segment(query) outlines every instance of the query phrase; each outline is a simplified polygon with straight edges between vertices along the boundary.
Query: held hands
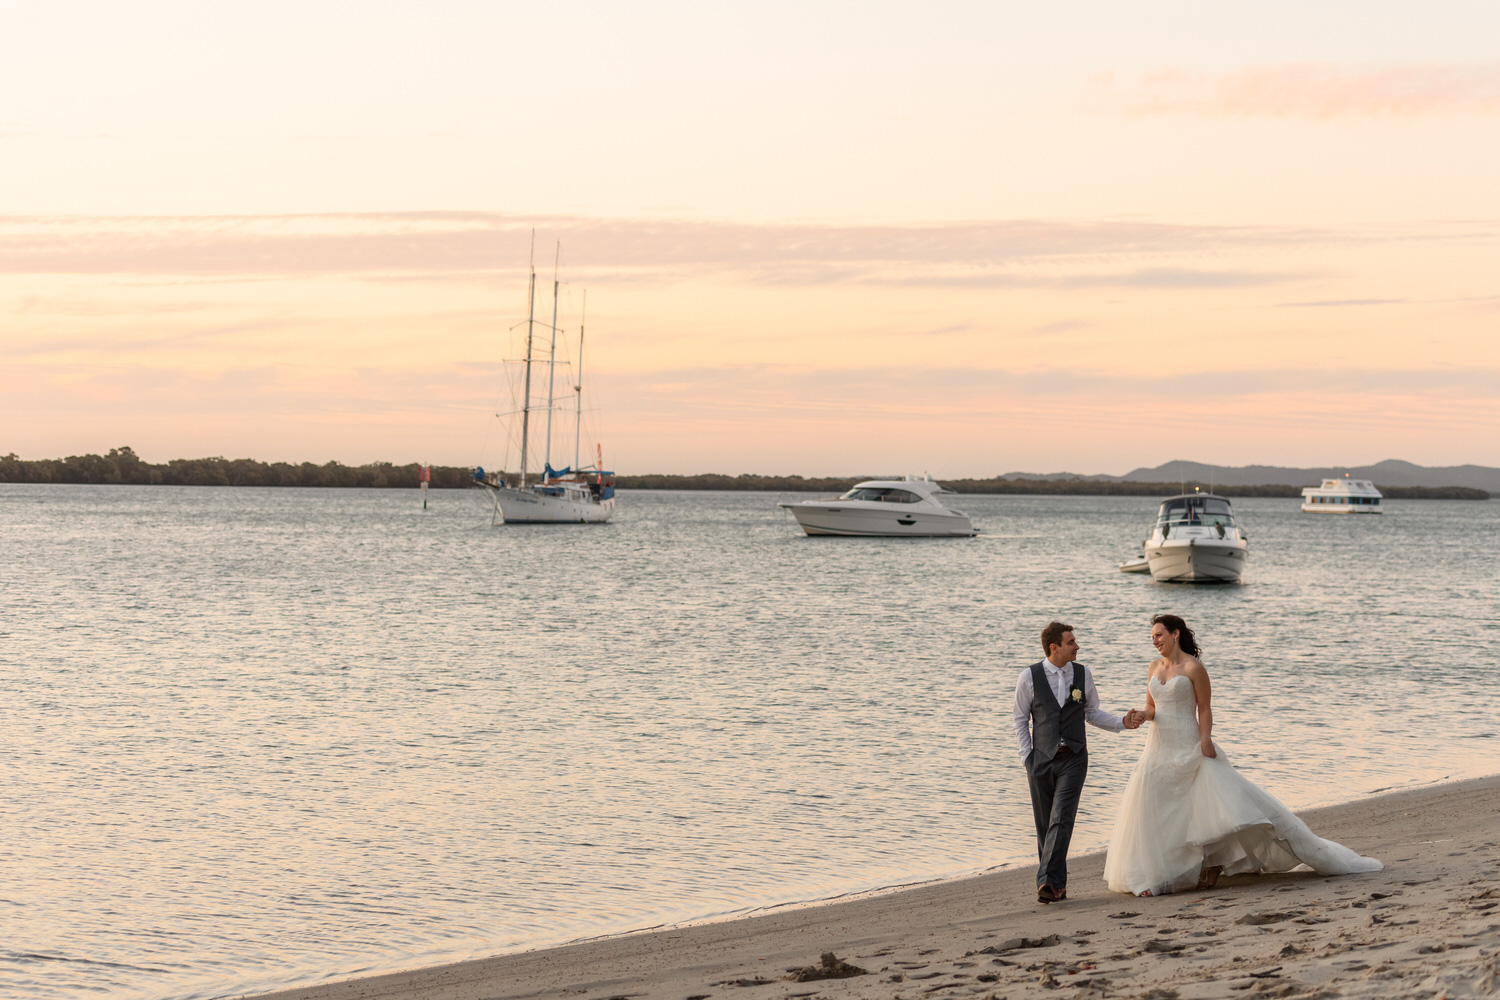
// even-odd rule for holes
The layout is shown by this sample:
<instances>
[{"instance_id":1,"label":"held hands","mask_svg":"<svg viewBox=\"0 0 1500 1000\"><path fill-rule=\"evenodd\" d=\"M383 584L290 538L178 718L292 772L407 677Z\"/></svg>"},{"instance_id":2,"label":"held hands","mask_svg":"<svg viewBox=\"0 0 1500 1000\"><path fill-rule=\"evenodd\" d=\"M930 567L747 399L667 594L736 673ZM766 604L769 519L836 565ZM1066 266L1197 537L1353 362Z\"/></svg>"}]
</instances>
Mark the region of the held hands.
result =
<instances>
[{"instance_id":1,"label":"held hands","mask_svg":"<svg viewBox=\"0 0 1500 1000\"><path fill-rule=\"evenodd\" d=\"M1138 728L1145 720L1145 713L1138 709L1129 709L1123 719L1123 724L1126 729L1132 730Z\"/></svg>"}]
</instances>

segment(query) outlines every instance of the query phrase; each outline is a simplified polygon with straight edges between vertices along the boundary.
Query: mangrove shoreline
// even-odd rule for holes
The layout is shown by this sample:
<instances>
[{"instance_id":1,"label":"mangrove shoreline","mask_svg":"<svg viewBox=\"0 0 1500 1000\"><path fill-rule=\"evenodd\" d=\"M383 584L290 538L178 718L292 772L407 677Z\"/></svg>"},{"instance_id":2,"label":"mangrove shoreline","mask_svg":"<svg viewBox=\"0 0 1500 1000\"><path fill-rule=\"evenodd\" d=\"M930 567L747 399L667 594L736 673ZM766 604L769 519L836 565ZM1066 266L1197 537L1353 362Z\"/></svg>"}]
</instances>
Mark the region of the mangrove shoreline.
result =
<instances>
[{"instance_id":1,"label":"mangrove shoreline","mask_svg":"<svg viewBox=\"0 0 1500 1000\"><path fill-rule=\"evenodd\" d=\"M217 457L173 460L159 465L143 461L127 446L99 455L70 456L62 459L23 460L12 454L0 456L0 483L122 485L360 488L417 487L419 465L382 462L350 467L337 462L297 464ZM817 477L707 474L691 475L616 475L617 488L645 490L805 492L831 494L843 492L859 481L900 476ZM1164 496L1196 488L1208 492L1212 484L1200 482L1124 482L1087 479L1041 479L996 477L985 479L943 479L942 484L957 493L1003 495ZM1393 487L1376 485L1386 497L1396 499L1489 500L1488 491L1467 487ZM1298 497L1302 487L1284 484L1214 486L1214 492L1231 497ZM466 467L432 466L431 488L459 489L473 486L472 470Z\"/></svg>"}]
</instances>

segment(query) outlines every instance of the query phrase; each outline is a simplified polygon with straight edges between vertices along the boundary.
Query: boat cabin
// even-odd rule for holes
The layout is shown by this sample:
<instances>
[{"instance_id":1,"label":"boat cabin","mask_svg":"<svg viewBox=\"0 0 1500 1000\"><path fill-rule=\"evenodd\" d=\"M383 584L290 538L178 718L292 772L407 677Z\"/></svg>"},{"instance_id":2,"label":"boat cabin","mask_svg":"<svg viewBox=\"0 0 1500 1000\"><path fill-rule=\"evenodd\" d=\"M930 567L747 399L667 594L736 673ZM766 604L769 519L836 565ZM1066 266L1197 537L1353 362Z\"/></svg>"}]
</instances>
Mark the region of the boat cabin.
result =
<instances>
[{"instance_id":1,"label":"boat cabin","mask_svg":"<svg viewBox=\"0 0 1500 1000\"><path fill-rule=\"evenodd\" d=\"M1381 513L1383 496L1370 480L1361 480L1329 478L1323 480L1320 486L1303 488L1301 509L1306 512L1325 513Z\"/></svg>"},{"instance_id":2,"label":"boat cabin","mask_svg":"<svg viewBox=\"0 0 1500 1000\"><path fill-rule=\"evenodd\" d=\"M1233 527L1235 523L1229 501L1216 495L1198 493L1168 498L1162 502L1158 512L1157 527L1164 529L1179 525Z\"/></svg>"}]
</instances>

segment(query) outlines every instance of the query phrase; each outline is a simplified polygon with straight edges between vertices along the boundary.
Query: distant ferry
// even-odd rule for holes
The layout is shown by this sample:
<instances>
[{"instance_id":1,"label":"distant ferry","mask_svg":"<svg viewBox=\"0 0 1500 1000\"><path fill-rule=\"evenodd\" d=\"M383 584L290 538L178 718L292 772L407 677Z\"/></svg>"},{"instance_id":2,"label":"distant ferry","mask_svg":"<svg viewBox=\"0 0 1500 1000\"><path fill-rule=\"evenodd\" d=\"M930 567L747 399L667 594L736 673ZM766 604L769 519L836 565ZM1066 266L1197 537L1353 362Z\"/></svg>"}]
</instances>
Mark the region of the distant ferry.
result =
<instances>
[{"instance_id":1,"label":"distant ferry","mask_svg":"<svg viewBox=\"0 0 1500 1000\"><path fill-rule=\"evenodd\" d=\"M1382 514L1382 495L1370 480L1324 479L1320 487L1307 487L1302 490L1303 502L1301 508L1304 512L1333 513Z\"/></svg>"}]
</instances>

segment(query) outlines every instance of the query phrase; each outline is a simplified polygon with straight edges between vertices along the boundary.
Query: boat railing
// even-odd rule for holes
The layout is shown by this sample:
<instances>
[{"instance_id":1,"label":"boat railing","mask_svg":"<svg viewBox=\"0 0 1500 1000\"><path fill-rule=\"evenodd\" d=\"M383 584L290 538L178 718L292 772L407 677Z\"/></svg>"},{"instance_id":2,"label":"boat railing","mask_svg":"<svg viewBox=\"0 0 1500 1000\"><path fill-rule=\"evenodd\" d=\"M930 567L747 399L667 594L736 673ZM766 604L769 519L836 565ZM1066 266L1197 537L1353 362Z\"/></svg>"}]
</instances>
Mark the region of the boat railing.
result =
<instances>
[{"instance_id":1,"label":"boat railing","mask_svg":"<svg viewBox=\"0 0 1500 1000\"><path fill-rule=\"evenodd\" d=\"M1231 529L1237 525L1232 515L1209 514L1194 518L1182 517L1162 518L1158 519L1158 525L1164 527L1206 527L1223 526Z\"/></svg>"},{"instance_id":2,"label":"boat railing","mask_svg":"<svg viewBox=\"0 0 1500 1000\"><path fill-rule=\"evenodd\" d=\"M783 491L777 494L777 506L785 506L789 504L805 502L830 502L842 499L842 494L813 493L807 492Z\"/></svg>"}]
</instances>

